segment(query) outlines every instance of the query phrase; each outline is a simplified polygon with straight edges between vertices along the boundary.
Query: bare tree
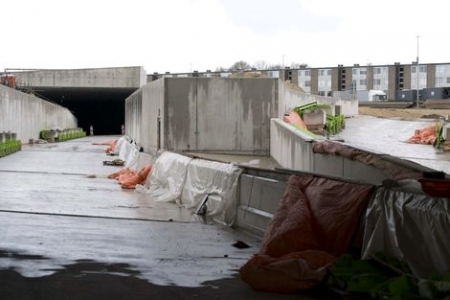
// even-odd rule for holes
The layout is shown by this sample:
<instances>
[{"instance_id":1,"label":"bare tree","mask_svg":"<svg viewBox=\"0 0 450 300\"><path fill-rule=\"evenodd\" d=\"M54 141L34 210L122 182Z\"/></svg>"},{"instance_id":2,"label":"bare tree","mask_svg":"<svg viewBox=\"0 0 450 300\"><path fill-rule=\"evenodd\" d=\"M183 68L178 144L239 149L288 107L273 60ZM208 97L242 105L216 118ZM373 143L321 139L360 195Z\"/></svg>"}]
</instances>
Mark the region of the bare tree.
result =
<instances>
[{"instance_id":1,"label":"bare tree","mask_svg":"<svg viewBox=\"0 0 450 300\"><path fill-rule=\"evenodd\" d=\"M241 60L241 61L236 62L228 69L231 71L241 71L251 69L251 65L245 61Z\"/></svg>"},{"instance_id":2,"label":"bare tree","mask_svg":"<svg viewBox=\"0 0 450 300\"><path fill-rule=\"evenodd\" d=\"M224 72L229 71L227 69L221 66L220 66L216 68L215 71L216 72Z\"/></svg>"},{"instance_id":3,"label":"bare tree","mask_svg":"<svg viewBox=\"0 0 450 300\"><path fill-rule=\"evenodd\" d=\"M269 66L267 62L263 60L259 60L255 62L254 67L259 70L264 70L268 68Z\"/></svg>"},{"instance_id":4,"label":"bare tree","mask_svg":"<svg viewBox=\"0 0 450 300\"><path fill-rule=\"evenodd\" d=\"M296 69L303 68L307 68L309 67L308 64L304 63L292 63L291 66L291 68Z\"/></svg>"},{"instance_id":5,"label":"bare tree","mask_svg":"<svg viewBox=\"0 0 450 300\"><path fill-rule=\"evenodd\" d=\"M269 65L267 69L283 69L285 68L281 65L283 64L271 64L273 65Z\"/></svg>"}]
</instances>

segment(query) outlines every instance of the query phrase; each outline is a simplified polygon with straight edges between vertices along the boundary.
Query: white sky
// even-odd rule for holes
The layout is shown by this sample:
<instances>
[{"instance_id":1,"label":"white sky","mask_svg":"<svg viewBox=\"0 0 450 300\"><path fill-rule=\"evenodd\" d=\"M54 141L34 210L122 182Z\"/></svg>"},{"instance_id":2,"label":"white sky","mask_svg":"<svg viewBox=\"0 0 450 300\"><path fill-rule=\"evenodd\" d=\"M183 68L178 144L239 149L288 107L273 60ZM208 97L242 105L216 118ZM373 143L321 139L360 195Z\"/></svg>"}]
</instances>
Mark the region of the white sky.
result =
<instances>
[{"instance_id":1,"label":"white sky","mask_svg":"<svg viewBox=\"0 0 450 300\"><path fill-rule=\"evenodd\" d=\"M0 72L5 68L54 68L58 69L136 66L143 66L148 73L179 72L215 70L219 66L227 68L237 61L244 60L251 64L263 60L270 64L305 63L312 67L333 67L339 64L350 65L409 63L416 60L417 52L417 36L419 36L419 62L428 63L450 62L450 24L448 15L450 1L445 0L232 0L15 0L1 2L0 11L2 32L0 36Z\"/></svg>"}]
</instances>

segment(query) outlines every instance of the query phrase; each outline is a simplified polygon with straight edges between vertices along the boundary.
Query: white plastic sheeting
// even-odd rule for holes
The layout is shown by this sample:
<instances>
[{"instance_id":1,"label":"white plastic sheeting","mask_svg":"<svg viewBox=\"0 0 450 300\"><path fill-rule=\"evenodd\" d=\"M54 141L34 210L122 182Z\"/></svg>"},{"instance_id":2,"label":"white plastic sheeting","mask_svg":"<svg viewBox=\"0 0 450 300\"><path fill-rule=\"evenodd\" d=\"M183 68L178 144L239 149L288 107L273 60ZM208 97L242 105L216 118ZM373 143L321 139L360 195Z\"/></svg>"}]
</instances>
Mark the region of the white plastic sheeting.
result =
<instances>
[{"instance_id":1,"label":"white plastic sheeting","mask_svg":"<svg viewBox=\"0 0 450 300\"><path fill-rule=\"evenodd\" d=\"M238 180L242 170L231 164L217 162L197 159L191 161L188 167L186 179L181 197L181 204L188 209L198 209L202 202L208 196L206 203L206 216L211 218L216 222L227 226L231 226L236 218L237 208L237 192Z\"/></svg>"},{"instance_id":2,"label":"white plastic sheeting","mask_svg":"<svg viewBox=\"0 0 450 300\"><path fill-rule=\"evenodd\" d=\"M132 147L129 141L126 142L122 143L122 145L120 147L119 154L119 158L123 160L125 162L128 155L132 148Z\"/></svg>"},{"instance_id":3,"label":"white plastic sheeting","mask_svg":"<svg viewBox=\"0 0 450 300\"><path fill-rule=\"evenodd\" d=\"M138 166L139 158L139 152L138 147L135 142L130 139L127 137L122 137L117 143L116 148L120 148L119 153L119 158L125 161L125 167L133 170L137 170ZM120 141L120 146L119 144Z\"/></svg>"},{"instance_id":4,"label":"white plastic sheeting","mask_svg":"<svg viewBox=\"0 0 450 300\"><path fill-rule=\"evenodd\" d=\"M450 219L450 198L434 198L414 190L420 190L420 186L416 188L389 189L382 187L378 188L366 211L365 230L363 244L363 258L368 258L369 255L382 251L387 255L406 261L409 265L414 275L425 278L436 272L444 273L450 270L450 241L449 237Z\"/></svg>"},{"instance_id":5,"label":"white plastic sheeting","mask_svg":"<svg viewBox=\"0 0 450 300\"><path fill-rule=\"evenodd\" d=\"M137 170L137 168L139 160L139 151L136 146L135 144L131 144L131 149L130 149L125 161L125 167L133 170Z\"/></svg>"},{"instance_id":6,"label":"white plastic sheeting","mask_svg":"<svg viewBox=\"0 0 450 300\"><path fill-rule=\"evenodd\" d=\"M189 163L193 159L188 157L174 153L168 152L163 152L161 155L156 161L149 176L148 176L145 184L136 186L136 192L145 193L150 195L151 199L157 202L170 202L179 201L183 188Z\"/></svg>"},{"instance_id":7,"label":"white plastic sheeting","mask_svg":"<svg viewBox=\"0 0 450 300\"><path fill-rule=\"evenodd\" d=\"M122 136L117 142L115 148L113 152L115 155L119 155L120 153L121 148L124 143L128 143L132 140L127 136Z\"/></svg>"}]
</instances>

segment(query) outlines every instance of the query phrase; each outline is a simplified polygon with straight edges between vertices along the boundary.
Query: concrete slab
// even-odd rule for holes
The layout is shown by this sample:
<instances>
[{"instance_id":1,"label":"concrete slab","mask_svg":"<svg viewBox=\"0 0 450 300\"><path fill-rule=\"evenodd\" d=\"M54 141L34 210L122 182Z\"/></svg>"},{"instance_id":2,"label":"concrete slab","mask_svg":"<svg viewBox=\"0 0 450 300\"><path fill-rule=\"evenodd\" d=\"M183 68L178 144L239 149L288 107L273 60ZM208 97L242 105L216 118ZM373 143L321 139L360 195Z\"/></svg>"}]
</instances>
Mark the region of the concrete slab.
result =
<instances>
[{"instance_id":1,"label":"concrete slab","mask_svg":"<svg viewBox=\"0 0 450 300\"><path fill-rule=\"evenodd\" d=\"M346 123L346 128L337 137L344 139L346 143L376 153L384 153L411 161L432 169L445 172L450 174L450 152L443 152L430 145L411 144L406 142L407 139L413 136L415 130L424 128L436 122L437 121L424 119L408 120L400 120L380 118L365 116L358 116L344 120Z\"/></svg>"},{"instance_id":2,"label":"concrete slab","mask_svg":"<svg viewBox=\"0 0 450 300\"><path fill-rule=\"evenodd\" d=\"M102 153L106 146L92 146L91 141L104 141L111 137L90 137L62 143L24 146L24 150L0 160L0 293L3 299L150 299L208 299L212 298L231 299L300 299L296 296L258 293L252 290L238 278L238 270L259 248L259 240L238 231L213 224L201 222L190 213L173 204L152 203L141 194L123 190L113 181L105 177L120 167L103 166L102 161L112 158ZM240 239L251 247L239 250L231 245Z\"/></svg>"}]
</instances>

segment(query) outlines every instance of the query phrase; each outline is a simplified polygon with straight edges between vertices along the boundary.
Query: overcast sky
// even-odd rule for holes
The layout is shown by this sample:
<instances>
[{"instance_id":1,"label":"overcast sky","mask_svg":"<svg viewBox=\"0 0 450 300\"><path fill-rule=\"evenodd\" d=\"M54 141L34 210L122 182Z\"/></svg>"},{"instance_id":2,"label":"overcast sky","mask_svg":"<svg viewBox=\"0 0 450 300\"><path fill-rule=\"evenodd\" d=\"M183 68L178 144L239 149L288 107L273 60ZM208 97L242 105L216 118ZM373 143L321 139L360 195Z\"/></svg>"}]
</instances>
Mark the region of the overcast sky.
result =
<instances>
[{"instance_id":1,"label":"overcast sky","mask_svg":"<svg viewBox=\"0 0 450 300\"><path fill-rule=\"evenodd\" d=\"M214 70L218 67L230 67L235 61L244 60L251 64L261 61L273 64L305 63L312 67L331 67L339 64L350 65L409 63L416 60L418 35L420 62L429 63L450 62L450 24L448 15L450 1L445 0L198 0L15 0L2 2L0 9L2 32L0 36L0 69L11 68L52 68L56 69L136 66L144 66L147 73L160 72L181 72Z\"/></svg>"}]
</instances>

